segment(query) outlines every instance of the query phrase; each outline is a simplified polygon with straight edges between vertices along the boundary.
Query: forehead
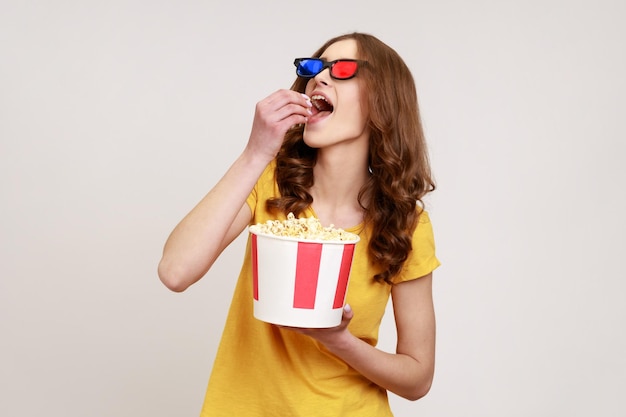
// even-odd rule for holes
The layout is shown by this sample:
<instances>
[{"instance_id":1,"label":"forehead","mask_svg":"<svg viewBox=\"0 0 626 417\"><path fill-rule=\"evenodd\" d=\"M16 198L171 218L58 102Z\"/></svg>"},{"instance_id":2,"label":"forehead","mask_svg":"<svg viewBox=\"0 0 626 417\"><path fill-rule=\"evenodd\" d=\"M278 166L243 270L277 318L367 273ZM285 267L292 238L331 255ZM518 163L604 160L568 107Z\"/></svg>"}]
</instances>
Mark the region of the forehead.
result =
<instances>
[{"instance_id":1,"label":"forehead","mask_svg":"<svg viewBox=\"0 0 626 417\"><path fill-rule=\"evenodd\" d=\"M322 54L321 57L329 61L340 59L358 59L357 52L357 42L353 39L346 39L334 43L327 48Z\"/></svg>"}]
</instances>

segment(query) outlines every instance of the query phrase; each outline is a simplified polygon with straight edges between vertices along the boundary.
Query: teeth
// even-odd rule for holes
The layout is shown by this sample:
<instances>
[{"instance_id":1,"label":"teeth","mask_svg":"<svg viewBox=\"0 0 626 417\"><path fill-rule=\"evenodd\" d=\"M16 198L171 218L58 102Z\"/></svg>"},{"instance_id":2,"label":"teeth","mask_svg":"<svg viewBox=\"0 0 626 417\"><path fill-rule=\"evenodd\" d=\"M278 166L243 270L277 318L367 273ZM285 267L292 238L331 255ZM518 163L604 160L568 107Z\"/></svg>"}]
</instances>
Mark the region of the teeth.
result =
<instances>
[{"instance_id":1,"label":"teeth","mask_svg":"<svg viewBox=\"0 0 626 417\"><path fill-rule=\"evenodd\" d=\"M325 97L321 95L312 95L311 97L311 101L315 106L318 110L322 110L323 108L327 108L328 106L332 107ZM324 103L320 103L320 101L322 102ZM326 105L322 104L325 103Z\"/></svg>"}]
</instances>

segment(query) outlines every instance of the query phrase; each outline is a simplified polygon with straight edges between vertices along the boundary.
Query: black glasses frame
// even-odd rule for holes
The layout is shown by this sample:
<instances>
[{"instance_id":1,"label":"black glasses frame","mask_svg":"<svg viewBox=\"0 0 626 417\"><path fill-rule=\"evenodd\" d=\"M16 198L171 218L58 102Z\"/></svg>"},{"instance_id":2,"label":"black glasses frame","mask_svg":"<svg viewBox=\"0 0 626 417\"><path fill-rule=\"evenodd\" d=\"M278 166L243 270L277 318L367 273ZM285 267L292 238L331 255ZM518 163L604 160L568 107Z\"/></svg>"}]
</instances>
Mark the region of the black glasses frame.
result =
<instances>
[{"instance_id":1,"label":"black glasses frame","mask_svg":"<svg viewBox=\"0 0 626 417\"><path fill-rule=\"evenodd\" d=\"M364 66L368 63L366 61L354 59L340 59L332 61L328 61L322 58L297 58L294 60L294 64L296 67L296 73L299 77L304 78L313 78L323 71L328 67L331 78L338 80L347 80L352 78L356 76L359 70L360 66ZM354 73L348 77L338 77L333 74L333 68L335 64L341 62L354 62L358 64ZM311 60L320 61L322 64L320 71L315 74L301 74L299 70L301 62L305 60Z\"/></svg>"}]
</instances>

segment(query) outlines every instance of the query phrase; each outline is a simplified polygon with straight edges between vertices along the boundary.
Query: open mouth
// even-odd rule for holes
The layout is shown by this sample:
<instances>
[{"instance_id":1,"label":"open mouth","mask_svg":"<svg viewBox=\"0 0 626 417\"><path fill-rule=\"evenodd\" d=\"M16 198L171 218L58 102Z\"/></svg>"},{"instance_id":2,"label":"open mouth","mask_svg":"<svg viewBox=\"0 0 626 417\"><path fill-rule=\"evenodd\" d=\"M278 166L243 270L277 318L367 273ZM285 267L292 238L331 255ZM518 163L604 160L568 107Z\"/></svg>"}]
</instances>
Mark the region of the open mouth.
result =
<instances>
[{"instance_id":1,"label":"open mouth","mask_svg":"<svg viewBox=\"0 0 626 417\"><path fill-rule=\"evenodd\" d=\"M317 110L316 114L317 113L326 112L332 113L334 109L333 105L327 101L327 100L324 96L320 95L312 95L311 98L311 103L313 104L313 108Z\"/></svg>"}]
</instances>

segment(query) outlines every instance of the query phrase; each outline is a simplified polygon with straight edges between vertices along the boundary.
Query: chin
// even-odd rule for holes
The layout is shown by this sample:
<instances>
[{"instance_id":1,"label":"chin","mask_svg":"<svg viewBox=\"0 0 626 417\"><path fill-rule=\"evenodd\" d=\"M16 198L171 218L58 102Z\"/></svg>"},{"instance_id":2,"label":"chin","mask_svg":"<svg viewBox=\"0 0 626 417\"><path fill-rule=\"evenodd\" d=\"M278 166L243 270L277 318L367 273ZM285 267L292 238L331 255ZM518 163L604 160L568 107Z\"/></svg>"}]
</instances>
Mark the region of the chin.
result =
<instances>
[{"instance_id":1,"label":"chin","mask_svg":"<svg viewBox=\"0 0 626 417\"><path fill-rule=\"evenodd\" d=\"M315 149L319 149L322 145L317 142L313 142L306 139L303 139L303 142L309 147Z\"/></svg>"},{"instance_id":2,"label":"chin","mask_svg":"<svg viewBox=\"0 0 626 417\"><path fill-rule=\"evenodd\" d=\"M306 145L312 148L316 149L321 147L322 145L322 141L318 140L320 139L320 135L318 134L314 134L309 131L308 133L305 126L305 129L303 133L303 140Z\"/></svg>"}]
</instances>

